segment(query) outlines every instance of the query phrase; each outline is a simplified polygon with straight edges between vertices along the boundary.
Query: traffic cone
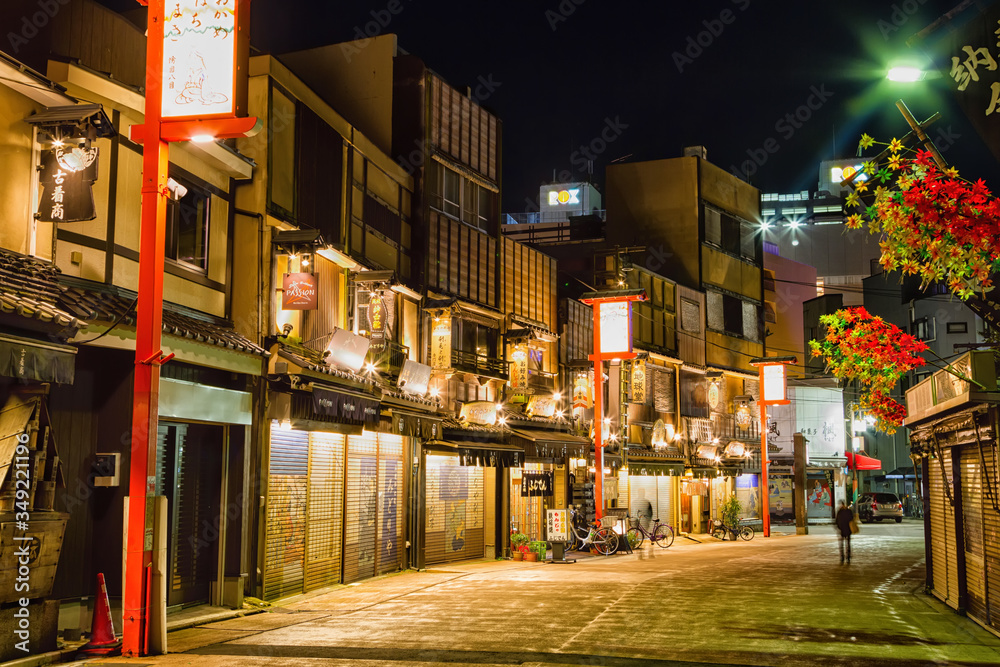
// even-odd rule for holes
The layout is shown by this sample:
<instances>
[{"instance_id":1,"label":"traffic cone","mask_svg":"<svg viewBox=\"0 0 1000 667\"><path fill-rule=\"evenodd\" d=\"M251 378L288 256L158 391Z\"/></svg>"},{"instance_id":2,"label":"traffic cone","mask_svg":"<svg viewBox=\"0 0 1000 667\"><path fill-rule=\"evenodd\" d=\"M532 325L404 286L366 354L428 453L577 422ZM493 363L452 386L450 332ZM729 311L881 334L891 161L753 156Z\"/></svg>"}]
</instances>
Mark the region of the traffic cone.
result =
<instances>
[{"instance_id":1,"label":"traffic cone","mask_svg":"<svg viewBox=\"0 0 1000 667\"><path fill-rule=\"evenodd\" d=\"M115 635L105 581L103 573L98 573L97 578L98 592L92 622L91 636L89 643L79 649L78 655L111 655L120 650L121 642Z\"/></svg>"}]
</instances>

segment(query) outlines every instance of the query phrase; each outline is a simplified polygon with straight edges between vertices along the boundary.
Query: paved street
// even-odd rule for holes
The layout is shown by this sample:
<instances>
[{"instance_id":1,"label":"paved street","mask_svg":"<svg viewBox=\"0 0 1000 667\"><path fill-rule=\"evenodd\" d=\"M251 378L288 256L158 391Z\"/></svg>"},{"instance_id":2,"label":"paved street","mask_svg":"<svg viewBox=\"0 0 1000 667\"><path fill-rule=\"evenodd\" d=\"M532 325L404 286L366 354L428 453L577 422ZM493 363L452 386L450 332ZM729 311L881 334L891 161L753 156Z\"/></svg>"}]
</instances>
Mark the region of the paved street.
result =
<instances>
[{"instance_id":1,"label":"paved street","mask_svg":"<svg viewBox=\"0 0 1000 667\"><path fill-rule=\"evenodd\" d=\"M748 542L688 542L680 537L668 551L648 547L640 554L585 559L566 565L502 562L474 563L390 576L298 600L269 612L178 631L170 634L171 655L135 661L129 664L274 666L311 664L336 665L586 665L637 666L658 664L811 665L951 665L1000 664L1000 639L923 593L923 536L920 524L863 525L855 541L853 564L840 566L832 528L814 527L810 536L780 536Z\"/></svg>"}]
</instances>

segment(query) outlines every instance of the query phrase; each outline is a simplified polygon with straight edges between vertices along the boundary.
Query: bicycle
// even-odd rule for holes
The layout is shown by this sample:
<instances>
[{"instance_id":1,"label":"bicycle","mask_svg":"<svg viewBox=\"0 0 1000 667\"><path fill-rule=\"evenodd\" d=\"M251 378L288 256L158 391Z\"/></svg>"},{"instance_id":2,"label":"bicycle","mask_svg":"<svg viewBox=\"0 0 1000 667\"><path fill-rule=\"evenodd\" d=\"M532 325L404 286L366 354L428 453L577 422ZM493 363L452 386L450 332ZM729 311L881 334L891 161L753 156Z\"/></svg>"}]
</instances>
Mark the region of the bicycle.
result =
<instances>
[{"instance_id":1,"label":"bicycle","mask_svg":"<svg viewBox=\"0 0 1000 667\"><path fill-rule=\"evenodd\" d=\"M587 534L581 534L576 525L583 522L577 520L577 513L570 507L569 512L571 517L570 528L576 540L572 543L577 547L572 550L580 551L589 545L599 554L607 556L617 551L618 545L618 536L611 528L598 527L598 524L591 525Z\"/></svg>"},{"instance_id":2,"label":"bicycle","mask_svg":"<svg viewBox=\"0 0 1000 667\"><path fill-rule=\"evenodd\" d=\"M755 534L754 529L748 525L739 525L734 527L723 524L720 520L716 519L714 525L711 535L719 540L726 540L727 536L731 536L734 541L738 538L748 541L752 540Z\"/></svg>"},{"instance_id":3,"label":"bicycle","mask_svg":"<svg viewBox=\"0 0 1000 667\"><path fill-rule=\"evenodd\" d=\"M674 532L670 525L660 523L657 518L652 520L653 524L652 530L648 531L641 526L641 516L634 519L630 519L630 526L626 533L626 536L632 549L640 548L647 537L652 542L663 548L668 548L673 544L674 538Z\"/></svg>"}]
</instances>

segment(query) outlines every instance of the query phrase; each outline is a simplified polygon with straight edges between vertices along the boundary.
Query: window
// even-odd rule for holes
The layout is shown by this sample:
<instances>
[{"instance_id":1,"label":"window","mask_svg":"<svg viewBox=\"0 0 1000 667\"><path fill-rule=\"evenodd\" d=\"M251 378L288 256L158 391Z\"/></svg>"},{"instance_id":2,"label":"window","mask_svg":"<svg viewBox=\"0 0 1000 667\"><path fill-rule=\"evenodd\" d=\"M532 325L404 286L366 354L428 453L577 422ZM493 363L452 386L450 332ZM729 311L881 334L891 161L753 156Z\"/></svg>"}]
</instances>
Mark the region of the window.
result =
<instances>
[{"instance_id":1,"label":"window","mask_svg":"<svg viewBox=\"0 0 1000 667\"><path fill-rule=\"evenodd\" d=\"M431 206L446 214L492 235L496 233L497 215L495 211L496 195L490 190L446 167L438 162L432 162L427 171L427 179L428 199Z\"/></svg>"},{"instance_id":2,"label":"window","mask_svg":"<svg viewBox=\"0 0 1000 667\"><path fill-rule=\"evenodd\" d=\"M167 206L165 257L201 271L206 271L208 255L209 200L210 195L182 178L173 175L174 180L186 189L186 193L178 200L168 197Z\"/></svg>"},{"instance_id":3,"label":"window","mask_svg":"<svg viewBox=\"0 0 1000 667\"><path fill-rule=\"evenodd\" d=\"M706 295L709 328L720 331L732 336L737 336L754 341L759 341L761 336L760 307L751 302L742 300L732 296L708 291Z\"/></svg>"},{"instance_id":4,"label":"window","mask_svg":"<svg viewBox=\"0 0 1000 667\"><path fill-rule=\"evenodd\" d=\"M456 318L452 322L453 330L453 348L468 354L495 359L497 355L499 334L497 329L489 327L469 321Z\"/></svg>"},{"instance_id":5,"label":"window","mask_svg":"<svg viewBox=\"0 0 1000 667\"><path fill-rule=\"evenodd\" d=\"M912 335L922 341L931 341L936 339L935 322L934 318L922 318L913 322L912 327Z\"/></svg>"},{"instance_id":6,"label":"window","mask_svg":"<svg viewBox=\"0 0 1000 667\"><path fill-rule=\"evenodd\" d=\"M697 302L687 299L681 298L681 329L686 332L696 334L701 333L700 320L700 306Z\"/></svg>"},{"instance_id":7,"label":"window","mask_svg":"<svg viewBox=\"0 0 1000 667\"><path fill-rule=\"evenodd\" d=\"M446 169L442 166L438 168L443 169L443 208L444 212L457 218L459 216L461 192L461 178L456 172Z\"/></svg>"},{"instance_id":8,"label":"window","mask_svg":"<svg viewBox=\"0 0 1000 667\"><path fill-rule=\"evenodd\" d=\"M719 247L728 253L752 260L756 259L758 255L758 242L757 227L736 217L708 206L704 206L705 242Z\"/></svg>"},{"instance_id":9,"label":"window","mask_svg":"<svg viewBox=\"0 0 1000 667\"><path fill-rule=\"evenodd\" d=\"M967 322L949 322L946 326L946 330L948 334L964 334L968 332Z\"/></svg>"}]
</instances>

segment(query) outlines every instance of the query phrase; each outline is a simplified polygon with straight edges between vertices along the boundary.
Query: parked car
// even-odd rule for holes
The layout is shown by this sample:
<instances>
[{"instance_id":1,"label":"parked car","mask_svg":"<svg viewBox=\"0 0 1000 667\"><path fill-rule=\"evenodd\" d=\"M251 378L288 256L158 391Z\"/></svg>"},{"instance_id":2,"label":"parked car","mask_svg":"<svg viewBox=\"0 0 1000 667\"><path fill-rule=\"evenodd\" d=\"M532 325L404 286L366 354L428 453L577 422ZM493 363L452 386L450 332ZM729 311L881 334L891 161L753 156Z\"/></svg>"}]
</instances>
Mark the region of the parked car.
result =
<instances>
[{"instance_id":1,"label":"parked car","mask_svg":"<svg viewBox=\"0 0 1000 667\"><path fill-rule=\"evenodd\" d=\"M897 523L901 523L903 515L903 509L901 501L895 494L879 492L863 493L858 502L858 514L862 522L867 523L873 520L878 522L884 519L894 519Z\"/></svg>"}]
</instances>

